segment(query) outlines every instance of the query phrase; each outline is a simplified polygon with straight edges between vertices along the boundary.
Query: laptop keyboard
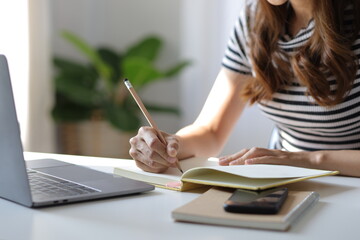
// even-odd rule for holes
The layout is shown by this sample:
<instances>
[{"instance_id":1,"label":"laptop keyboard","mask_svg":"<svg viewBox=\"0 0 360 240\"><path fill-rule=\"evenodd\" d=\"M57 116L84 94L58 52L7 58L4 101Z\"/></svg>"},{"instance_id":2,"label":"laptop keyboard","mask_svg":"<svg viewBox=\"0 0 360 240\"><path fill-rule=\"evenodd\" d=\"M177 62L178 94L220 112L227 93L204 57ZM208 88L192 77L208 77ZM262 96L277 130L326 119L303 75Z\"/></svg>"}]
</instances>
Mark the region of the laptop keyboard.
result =
<instances>
[{"instance_id":1,"label":"laptop keyboard","mask_svg":"<svg viewBox=\"0 0 360 240\"><path fill-rule=\"evenodd\" d=\"M100 190L87 186L83 185L70 181L46 174L30 169L28 169L28 174L31 190L33 197L38 199L41 198L58 198L74 196L92 193L97 192L101 192Z\"/></svg>"}]
</instances>

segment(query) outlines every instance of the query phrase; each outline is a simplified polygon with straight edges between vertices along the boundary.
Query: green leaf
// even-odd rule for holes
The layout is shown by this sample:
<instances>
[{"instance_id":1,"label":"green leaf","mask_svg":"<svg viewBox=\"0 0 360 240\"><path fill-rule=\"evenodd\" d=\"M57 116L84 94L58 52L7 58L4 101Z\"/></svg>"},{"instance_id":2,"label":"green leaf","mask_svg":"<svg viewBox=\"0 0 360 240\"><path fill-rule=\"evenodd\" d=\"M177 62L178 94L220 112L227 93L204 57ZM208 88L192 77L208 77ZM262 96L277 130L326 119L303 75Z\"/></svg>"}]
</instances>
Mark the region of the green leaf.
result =
<instances>
[{"instance_id":1,"label":"green leaf","mask_svg":"<svg viewBox=\"0 0 360 240\"><path fill-rule=\"evenodd\" d=\"M154 36L150 36L130 47L128 51L126 52L125 56L128 57L137 57L144 58L150 61L154 61L157 57L158 56L160 51L163 44L161 39L158 37Z\"/></svg>"},{"instance_id":2,"label":"green leaf","mask_svg":"<svg viewBox=\"0 0 360 240\"><path fill-rule=\"evenodd\" d=\"M60 76L66 80L75 82L72 84L76 84L85 88L95 88L97 84L98 79L98 75L94 69L90 66L84 66L64 59L56 58L54 60L54 65L58 68L57 75L58 76Z\"/></svg>"},{"instance_id":3,"label":"green leaf","mask_svg":"<svg viewBox=\"0 0 360 240\"><path fill-rule=\"evenodd\" d=\"M98 53L103 61L112 69L112 74L111 79L114 84L118 82L120 78L121 74L120 67L121 57L113 50L109 48L103 47L102 47L98 49Z\"/></svg>"},{"instance_id":4,"label":"green leaf","mask_svg":"<svg viewBox=\"0 0 360 240\"><path fill-rule=\"evenodd\" d=\"M138 116L133 111L129 111L125 109L115 105L108 105L106 108L106 117L111 124L111 125L120 130L127 132L132 132L137 130L140 126L140 120Z\"/></svg>"},{"instance_id":5,"label":"green leaf","mask_svg":"<svg viewBox=\"0 0 360 240\"><path fill-rule=\"evenodd\" d=\"M71 103L57 103L52 110L51 113L52 118L57 122L77 122L86 120L90 118L92 110L91 108L87 108Z\"/></svg>"},{"instance_id":6,"label":"green leaf","mask_svg":"<svg viewBox=\"0 0 360 240\"><path fill-rule=\"evenodd\" d=\"M73 61L58 57L55 57L53 60L54 66L60 70L60 71L77 72L81 71L82 72L87 70L85 66L81 64L77 63Z\"/></svg>"},{"instance_id":7,"label":"green leaf","mask_svg":"<svg viewBox=\"0 0 360 240\"><path fill-rule=\"evenodd\" d=\"M170 78L177 75L178 74L185 68L191 64L191 62L189 61L185 61L181 62L172 67L168 70L165 72L165 76L168 78Z\"/></svg>"},{"instance_id":8,"label":"green leaf","mask_svg":"<svg viewBox=\"0 0 360 240\"><path fill-rule=\"evenodd\" d=\"M149 60L143 58L133 57L132 58L128 58L123 60L122 67L124 76L129 79L134 87L142 87L147 84L157 79L163 78L165 75L156 69Z\"/></svg>"},{"instance_id":9,"label":"green leaf","mask_svg":"<svg viewBox=\"0 0 360 240\"><path fill-rule=\"evenodd\" d=\"M79 84L77 80L63 75L55 77L55 82L56 90L60 93L61 93L75 103L82 105L86 105L91 106L95 105L99 103L102 97L101 93L95 89L93 88L88 88L81 84Z\"/></svg>"},{"instance_id":10,"label":"green leaf","mask_svg":"<svg viewBox=\"0 0 360 240\"><path fill-rule=\"evenodd\" d=\"M165 106L152 105L147 103L144 103L148 111L153 112L165 113L174 114L178 116L180 116L180 111L177 107Z\"/></svg>"},{"instance_id":11,"label":"green leaf","mask_svg":"<svg viewBox=\"0 0 360 240\"><path fill-rule=\"evenodd\" d=\"M62 35L62 36L81 52L90 60L97 70L102 79L104 80L107 86L108 90L111 90L112 86L110 79L112 74L111 72L111 68L108 66L106 64L101 58L97 52L81 38L67 31L64 31Z\"/></svg>"}]
</instances>

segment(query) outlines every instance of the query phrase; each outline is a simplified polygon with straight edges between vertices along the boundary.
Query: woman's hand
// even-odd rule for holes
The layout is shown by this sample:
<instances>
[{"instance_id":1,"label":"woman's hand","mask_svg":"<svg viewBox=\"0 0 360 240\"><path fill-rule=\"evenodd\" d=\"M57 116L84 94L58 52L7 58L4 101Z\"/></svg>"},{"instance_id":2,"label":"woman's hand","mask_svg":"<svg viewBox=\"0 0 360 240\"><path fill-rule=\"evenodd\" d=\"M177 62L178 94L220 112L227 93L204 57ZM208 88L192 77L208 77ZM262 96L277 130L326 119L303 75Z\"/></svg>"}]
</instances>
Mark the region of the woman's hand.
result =
<instances>
[{"instance_id":1,"label":"woman's hand","mask_svg":"<svg viewBox=\"0 0 360 240\"><path fill-rule=\"evenodd\" d=\"M289 152L278 150L273 150L261 148L253 148L249 149L244 149L235 154L219 158L220 165L232 165L255 164L272 164L287 165L310 168L328 170L339 171L341 175L360 177L360 151L356 150L343 150L304 152Z\"/></svg>"},{"instance_id":2,"label":"woman's hand","mask_svg":"<svg viewBox=\"0 0 360 240\"><path fill-rule=\"evenodd\" d=\"M177 157L179 146L179 141L177 136L161 132L167 143L165 144L161 142L158 136L158 132L154 129L150 127L141 127L138 132L136 136L130 139L130 143L131 147L129 151L130 156L136 161L137 166L145 171L151 172L158 173L166 171L170 167L176 167L175 165L176 161L178 161Z\"/></svg>"},{"instance_id":3,"label":"woman's hand","mask_svg":"<svg viewBox=\"0 0 360 240\"><path fill-rule=\"evenodd\" d=\"M222 157L219 160L220 165L239 165L262 164L270 164L289 165L301 167L308 167L306 168L314 167L312 163L313 163L312 157L310 152L288 152L279 150L275 150L262 148L252 148L250 149L244 149L239 152L235 154Z\"/></svg>"}]
</instances>

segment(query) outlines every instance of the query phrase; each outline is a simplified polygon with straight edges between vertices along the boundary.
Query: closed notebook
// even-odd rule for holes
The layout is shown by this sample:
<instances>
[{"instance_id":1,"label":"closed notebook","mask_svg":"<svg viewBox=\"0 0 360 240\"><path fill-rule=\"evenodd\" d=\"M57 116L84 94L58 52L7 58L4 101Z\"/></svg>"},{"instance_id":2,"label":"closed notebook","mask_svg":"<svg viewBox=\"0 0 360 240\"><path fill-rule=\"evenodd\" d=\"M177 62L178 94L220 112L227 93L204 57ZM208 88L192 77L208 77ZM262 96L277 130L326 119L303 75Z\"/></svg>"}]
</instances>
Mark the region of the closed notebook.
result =
<instances>
[{"instance_id":1,"label":"closed notebook","mask_svg":"<svg viewBox=\"0 0 360 240\"><path fill-rule=\"evenodd\" d=\"M172 218L177 221L185 222L206 224L239 227L279 230L285 231L306 211L319 200L319 196L316 192L302 191L290 191L287 198L279 212L275 215L249 214L232 213L226 212L223 208L224 203L231 195L234 190L231 190L223 188L212 188L194 200L172 211Z\"/></svg>"},{"instance_id":2,"label":"closed notebook","mask_svg":"<svg viewBox=\"0 0 360 240\"><path fill-rule=\"evenodd\" d=\"M227 187L232 188L239 188L253 190L261 190L313 178L330 175L334 175L338 173L337 171L329 171L303 168L280 165L248 165L226 166L218 166L218 158L191 158L180 162L182 169L185 171L182 175L179 170L175 168L170 168L166 172L158 174L145 172L137 167L134 160L122 160L122 166L115 168L114 173L125 177L146 182L159 187L180 191L186 191L203 185Z\"/></svg>"}]
</instances>

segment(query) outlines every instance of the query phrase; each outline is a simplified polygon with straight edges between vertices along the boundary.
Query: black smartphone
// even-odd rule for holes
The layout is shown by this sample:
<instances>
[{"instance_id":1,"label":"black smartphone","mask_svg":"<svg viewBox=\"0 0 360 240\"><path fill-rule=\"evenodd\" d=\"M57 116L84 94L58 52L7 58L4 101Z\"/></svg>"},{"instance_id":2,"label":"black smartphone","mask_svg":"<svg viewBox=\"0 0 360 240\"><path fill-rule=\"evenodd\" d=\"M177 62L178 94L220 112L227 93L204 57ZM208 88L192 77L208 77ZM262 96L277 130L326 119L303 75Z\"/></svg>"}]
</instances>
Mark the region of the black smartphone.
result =
<instances>
[{"instance_id":1,"label":"black smartphone","mask_svg":"<svg viewBox=\"0 0 360 240\"><path fill-rule=\"evenodd\" d=\"M225 203L224 205L224 209L229 212L238 213L267 214L276 214L281 208L288 194L288 188L275 188L261 191L253 191L247 190L237 189Z\"/></svg>"}]
</instances>

